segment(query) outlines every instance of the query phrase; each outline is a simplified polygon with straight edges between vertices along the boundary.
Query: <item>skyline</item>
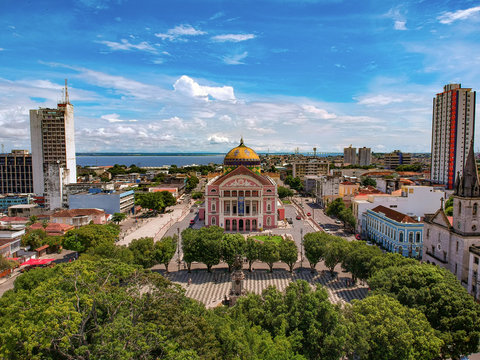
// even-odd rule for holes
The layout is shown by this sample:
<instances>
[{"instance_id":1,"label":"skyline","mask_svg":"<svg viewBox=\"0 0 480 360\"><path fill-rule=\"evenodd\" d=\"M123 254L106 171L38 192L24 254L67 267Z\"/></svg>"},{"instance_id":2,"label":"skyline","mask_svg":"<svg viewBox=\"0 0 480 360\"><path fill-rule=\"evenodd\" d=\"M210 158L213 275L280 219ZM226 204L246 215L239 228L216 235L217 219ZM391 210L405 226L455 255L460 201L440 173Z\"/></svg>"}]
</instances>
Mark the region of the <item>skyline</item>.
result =
<instances>
[{"instance_id":1,"label":"skyline","mask_svg":"<svg viewBox=\"0 0 480 360\"><path fill-rule=\"evenodd\" d=\"M61 99L64 79L68 77L70 101L75 106L76 152L223 152L236 145L242 135L247 145L260 152L309 152L315 147L321 152L343 152L343 146L371 147L373 152L388 152L398 149L407 152L430 152L432 109L432 99L446 84L457 82L476 91L480 80L479 3L474 1L404 2L367 1L360 4L339 0L267 0L260 2L183 1L169 2L89 0L19 4L9 0L0 3L0 25L3 35L0 40L0 141L8 151L15 148L30 149L29 109L52 107Z\"/></svg>"}]
</instances>

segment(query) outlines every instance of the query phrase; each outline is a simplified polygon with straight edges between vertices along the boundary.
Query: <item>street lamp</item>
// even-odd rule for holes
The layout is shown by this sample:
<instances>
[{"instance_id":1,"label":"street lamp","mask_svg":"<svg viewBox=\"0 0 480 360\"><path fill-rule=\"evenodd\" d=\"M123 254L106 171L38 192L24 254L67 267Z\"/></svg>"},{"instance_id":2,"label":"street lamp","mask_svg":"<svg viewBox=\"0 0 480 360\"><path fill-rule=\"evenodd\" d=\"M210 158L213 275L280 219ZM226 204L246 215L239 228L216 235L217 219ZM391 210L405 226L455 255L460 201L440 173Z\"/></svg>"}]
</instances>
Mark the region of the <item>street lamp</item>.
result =
<instances>
[{"instance_id":1,"label":"street lamp","mask_svg":"<svg viewBox=\"0 0 480 360\"><path fill-rule=\"evenodd\" d=\"M303 228L300 229L301 235L301 269L303 269Z\"/></svg>"},{"instance_id":2,"label":"street lamp","mask_svg":"<svg viewBox=\"0 0 480 360\"><path fill-rule=\"evenodd\" d=\"M177 227L177 259L178 271L180 271L180 257L179 253L180 245L180 234L179 227Z\"/></svg>"}]
</instances>

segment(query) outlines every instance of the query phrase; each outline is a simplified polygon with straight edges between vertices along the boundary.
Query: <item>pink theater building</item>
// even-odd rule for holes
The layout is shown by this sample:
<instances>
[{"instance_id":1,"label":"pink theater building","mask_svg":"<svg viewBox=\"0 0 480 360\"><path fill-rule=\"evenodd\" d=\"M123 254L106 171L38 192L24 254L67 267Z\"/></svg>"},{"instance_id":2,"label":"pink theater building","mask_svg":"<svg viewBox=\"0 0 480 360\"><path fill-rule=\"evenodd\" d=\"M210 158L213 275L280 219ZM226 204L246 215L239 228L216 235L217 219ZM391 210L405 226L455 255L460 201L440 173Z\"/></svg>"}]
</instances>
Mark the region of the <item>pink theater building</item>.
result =
<instances>
[{"instance_id":1,"label":"pink theater building","mask_svg":"<svg viewBox=\"0 0 480 360\"><path fill-rule=\"evenodd\" d=\"M242 139L240 145L227 153L224 160L224 173L209 181L206 187L205 200L205 226L216 225L221 227L228 231L244 232L275 228L277 224L277 185L270 177L261 175L260 158L252 149L245 146Z\"/></svg>"}]
</instances>

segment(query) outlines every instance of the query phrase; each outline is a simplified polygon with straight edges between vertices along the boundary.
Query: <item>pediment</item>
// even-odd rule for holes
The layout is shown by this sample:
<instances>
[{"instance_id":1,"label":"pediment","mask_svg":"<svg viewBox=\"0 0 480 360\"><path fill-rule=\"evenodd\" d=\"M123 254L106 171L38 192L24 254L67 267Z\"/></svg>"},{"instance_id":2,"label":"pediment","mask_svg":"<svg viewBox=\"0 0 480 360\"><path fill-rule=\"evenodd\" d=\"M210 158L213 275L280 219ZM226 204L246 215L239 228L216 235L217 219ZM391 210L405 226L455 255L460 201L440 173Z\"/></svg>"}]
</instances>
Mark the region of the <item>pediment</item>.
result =
<instances>
[{"instance_id":1,"label":"pediment","mask_svg":"<svg viewBox=\"0 0 480 360\"><path fill-rule=\"evenodd\" d=\"M439 209L434 215L431 220L431 223L439 225L450 229L451 225L443 209Z\"/></svg>"},{"instance_id":2,"label":"pediment","mask_svg":"<svg viewBox=\"0 0 480 360\"><path fill-rule=\"evenodd\" d=\"M233 187L257 187L262 186L251 179L250 179L243 177L235 177L237 178L229 179L220 185L220 186L224 188Z\"/></svg>"}]
</instances>

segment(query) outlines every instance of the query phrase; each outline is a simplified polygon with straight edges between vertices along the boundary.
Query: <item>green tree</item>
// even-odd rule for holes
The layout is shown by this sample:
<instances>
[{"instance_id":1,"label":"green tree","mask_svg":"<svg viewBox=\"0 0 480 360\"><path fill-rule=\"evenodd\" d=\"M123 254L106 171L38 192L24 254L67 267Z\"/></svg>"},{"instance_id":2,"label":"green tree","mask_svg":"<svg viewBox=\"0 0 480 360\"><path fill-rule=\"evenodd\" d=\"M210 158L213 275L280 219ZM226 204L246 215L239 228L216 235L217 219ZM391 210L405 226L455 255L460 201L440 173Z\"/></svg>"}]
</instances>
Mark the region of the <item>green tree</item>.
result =
<instances>
[{"instance_id":1,"label":"green tree","mask_svg":"<svg viewBox=\"0 0 480 360\"><path fill-rule=\"evenodd\" d=\"M304 247L305 255L310 264L312 274L313 273L318 262L324 258L329 235L328 235L323 232L316 232L314 233L309 233L304 236Z\"/></svg>"},{"instance_id":2,"label":"green tree","mask_svg":"<svg viewBox=\"0 0 480 360\"><path fill-rule=\"evenodd\" d=\"M188 177L186 187L186 192L190 192L195 189L198 184L199 184L199 179L195 176L193 175Z\"/></svg>"},{"instance_id":3,"label":"green tree","mask_svg":"<svg viewBox=\"0 0 480 360\"><path fill-rule=\"evenodd\" d=\"M64 247L67 249L82 252L86 251L89 247L94 247L102 243L109 243L113 244L118 239L119 229L118 225L110 224L103 225L95 224L88 224L90 225L83 226L77 229L71 230L66 233L64 237Z\"/></svg>"},{"instance_id":4,"label":"green tree","mask_svg":"<svg viewBox=\"0 0 480 360\"><path fill-rule=\"evenodd\" d=\"M192 195L192 199L202 199L203 197L203 193L201 192L192 192L191 197Z\"/></svg>"},{"instance_id":5,"label":"green tree","mask_svg":"<svg viewBox=\"0 0 480 360\"><path fill-rule=\"evenodd\" d=\"M267 263L270 269L270 272L273 272L273 267L274 263L279 261L280 259L279 247L275 241L270 240L266 240L262 242L260 242L259 251L259 260L263 262Z\"/></svg>"},{"instance_id":6,"label":"green tree","mask_svg":"<svg viewBox=\"0 0 480 360\"><path fill-rule=\"evenodd\" d=\"M164 264L167 274L168 272L168 266L174 255L177 249L178 239L177 234L172 236L168 236L163 238L159 241L155 243L154 248L154 252L155 262L159 264Z\"/></svg>"},{"instance_id":7,"label":"green tree","mask_svg":"<svg viewBox=\"0 0 480 360\"><path fill-rule=\"evenodd\" d=\"M13 269L16 265L18 265L15 261L9 260L5 258L4 258L2 254L0 254L0 272L4 271L5 270Z\"/></svg>"},{"instance_id":8,"label":"green tree","mask_svg":"<svg viewBox=\"0 0 480 360\"><path fill-rule=\"evenodd\" d=\"M287 175L285 180L285 184L289 185L291 189L293 189L299 191L299 192L303 190L303 185L299 177L297 177L293 178L291 175Z\"/></svg>"},{"instance_id":9,"label":"green tree","mask_svg":"<svg viewBox=\"0 0 480 360\"><path fill-rule=\"evenodd\" d=\"M353 241L345 244L346 248L345 255L342 260L342 268L346 271L352 273L352 280L355 282L357 278L363 280L367 280L373 273L375 264L378 263L380 257L385 256L377 246L368 246L362 241Z\"/></svg>"},{"instance_id":10,"label":"green tree","mask_svg":"<svg viewBox=\"0 0 480 360\"><path fill-rule=\"evenodd\" d=\"M221 256L224 262L228 263L228 271L231 272L232 268L237 256L243 257L245 253L246 241L244 237L240 234L223 234L221 245Z\"/></svg>"},{"instance_id":11,"label":"green tree","mask_svg":"<svg viewBox=\"0 0 480 360\"><path fill-rule=\"evenodd\" d=\"M453 216L453 196L451 196L445 203L445 210L444 210L446 215L449 216Z\"/></svg>"},{"instance_id":12,"label":"green tree","mask_svg":"<svg viewBox=\"0 0 480 360\"><path fill-rule=\"evenodd\" d=\"M425 317L420 311L406 307L396 300L386 295L375 295L360 301L354 300L353 306L346 309L346 323L348 327L347 353L353 358L359 358L367 360L387 359L398 360L434 359L438 357L442 342L437 336Z\"/></svg>"},{"instance_id":13,"label":"green tree","mask_svg":"<svg viewBox=\"0 0 480 360\"><path fill-rule=\"evenodd\" d=\"M352 230L355 230L356 220L351 209L349 208L345 208L338 214L338 218L343 222L345 227L347 227Z\"/></svg>"},{"instance_id":14,"label":"green tree","mask_svg":"<svg viewBox=\"0 0 480 360\"><path fill-rule=\"evenodd\" d=\"M361 182L362 186L366 186L364 187L371 186L376 187L377 185L377 183L375 179L367 176L361 178Z\"/></svg>"},{"instance_id":15,"label":"green tree","mask_svg":"<svg viewBox=\"0 0 480 360\"><path fill-rule=\"evenodd\" d=\"M457 359L462 355L466 355L477 351L480 338L480 305L475 303L473 299L452 273L442 268L427 264L392 266L376 272L368 281L375 294L386 294L394 297L402 304L410 308L417 309L423 313L433 328L437 331L437 335L443 342L441 353L443 359L450 358Z\"/></svg>"},{"instance_id":16,"label":"green tree","mask_svg":"<svg viewBox=\"0 0 480 360\"><path fill-rule=\"evenodd\" d=\"M245 254L247 261L248 259L249 266L249 270L251 273L252 269L252 265L255 261L259 259L259 255L260 247L261 246L260 242L252 237L248 237L246 243L245 250Z\"/></svg>"},{"instance_id":17,"label":"green tree","mask_svg":"<svg viewBox=\"0 0 480 360\"><path fill-rule=\"evenodd\" d=\"M327 243L324 258L325 265L329 268L330 272L333 274L335 266L339 263L342 262L346 254L347 247L344 239L336 237L332 237Z\"/></svg>"},{"instance_id":18,"label":"green tree","mask_svg":"<svg viewBox=\"0 0 480 360\"><path fill-rule=\"evenodd\" d=\"M290 273L294 272L293 271L293 268L298 258L298 249L294 241L293 240L285 239L282 238L282 240L279 245L279 256L281 261L285 263L289 266Z\"/></svg>"},{"instance_id":19,"label":"green tree","mask_svg":"<svg viewBox=\"0 0 480 360\"><path fill-rule=\"evenodd\" d=\"M30 230L25 233L22 237L22 241L21 241L23 246L30 246L30 249L35 249L45 244L45 241L47 237L47 235L44 229L37 229L35 230Z\"/></svg>"},{"instance_id":20,"label":"green tree","mask_svg":"<svg viewBox=\"0 0 480 360\"><path fill-rule=\"evenodd\" d=\"M153 267L157 263L155 247L153 238L149 237L142 237L144 238L135 239L129 244L128 249L132 252L133 256L133 263L139 265L146 269Z\"/></svg>"},{"instance_id":21,"label":"green tree","mask_svg":"<svg viewBox=\"0 0 480 360\"><path fill-rule=\"evenodd\" d=\"M341 198L337 198L328 205L326 209L326 214L329 216L339 217L340 213L344 210L345 210L345 205L342 199Z\"/></svg>"},{"instance_id":22,"label":"green tree","mask_svg":"<svg viewBox=\"0 0 480 360\"><path fill-rule=\"evenodd\" d=\"M112 217L112 221L117 224L126 219L127 215L124 213L114 213Z\"/></svg>"},{"instance_id":23,"label":"green tree","mask_svg":"<svg viewBox=\"0 0 480 360\"><path fill-rule=\"evenodd\" d=\"M29 226L37 222L38 221L38 217L34 215L32 215L29 217L29 221L25 224L28 226Z\"/></svg>"},{"instance_id":24,"label":"green tree","mask_svg":"<svg viewBox=\"0 0 480 360\"><path fill-rule=\"evenodd\" d=\"M211 273L211 268L213 265L217 265L220 261L222 253L222 239L224 234L224 230L220 227L216 226L211 226L209 227L204 227L197 230L197 236L199 256L199 261L207 265L207 271Z\"/></svg>"},{"instance_id":25,"label":"green tree","mask_svg":"<svg viewBox=\"0 0 480 360\"><path fill-rule=\"evenodd\" d=\"M278 186L277 189L278 194L279 198L283 199L284 198L293 196L293 191L287 188L282 186Z\"/></svg>"},{"instance_id":26,"label":"green tree","mask_svg":"<svg viewBox=\"0 0 480 360\"><path fill-rule=\"evenodd\" d=\"M189 274L191 271L191 263L195 261L199 261L200 257L199 252L199 243L197 240L197 231L191 228L184 229L181 234L182 242L183 259L186 263Z\"/></svg>"},{"instance_id":27,"label":"green tree","mask_svg":"<svg viewBox=\"0 0 480 360\"><path fill-rule=\"evenodd\" d=\"M135 204L139 205L145 209L151 209L157 211L162 211L165 209L166 205L164 201L163 197L160 192L149 192L147 193L135 193Z\"/></svg>"},{"instance_id":28,"label":"green tree","mask_svg":"<svg viewBox=\"0 0 480 360\"><path fill-rule=\"evenodd\" d=\"M80 258L83 260L87 260L98 261L104 259L112 259L118 260L127 264L134 264L134 255L130 249L126 246L118 246L113 243L101 243L96 246L88 248L88 249Z\"/></svg>"}]
</instances>

